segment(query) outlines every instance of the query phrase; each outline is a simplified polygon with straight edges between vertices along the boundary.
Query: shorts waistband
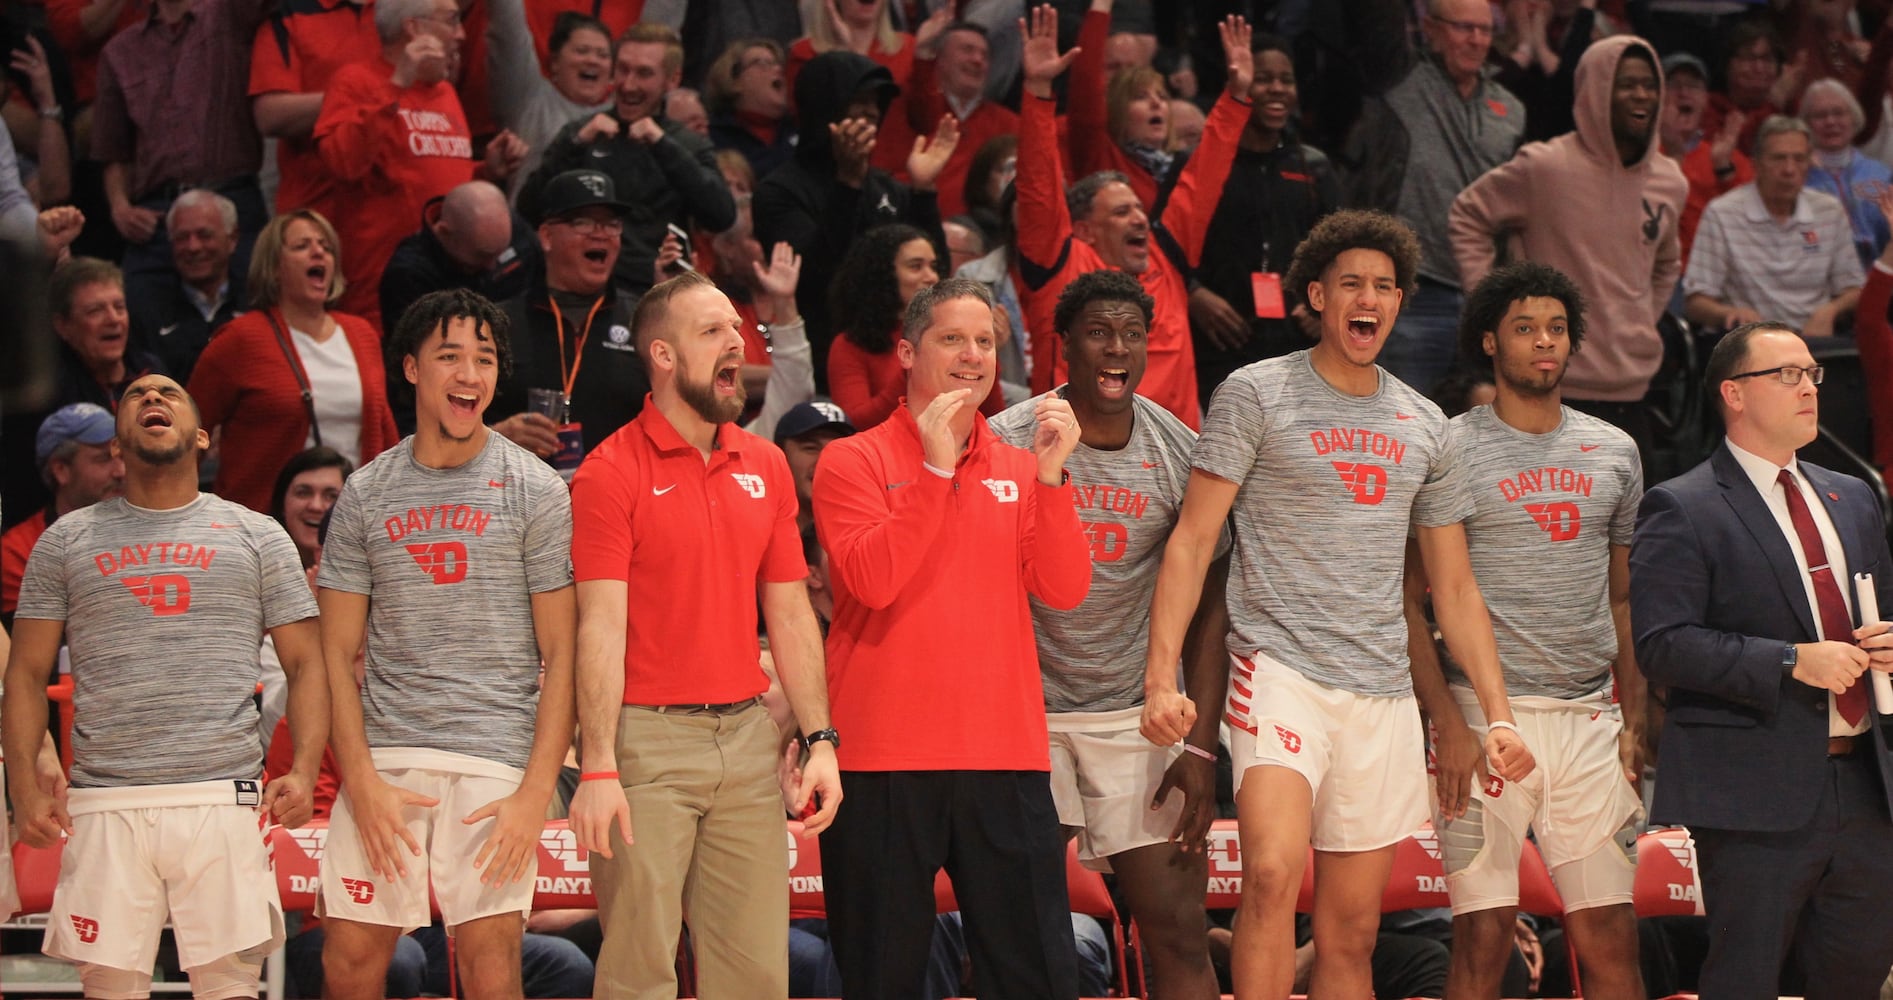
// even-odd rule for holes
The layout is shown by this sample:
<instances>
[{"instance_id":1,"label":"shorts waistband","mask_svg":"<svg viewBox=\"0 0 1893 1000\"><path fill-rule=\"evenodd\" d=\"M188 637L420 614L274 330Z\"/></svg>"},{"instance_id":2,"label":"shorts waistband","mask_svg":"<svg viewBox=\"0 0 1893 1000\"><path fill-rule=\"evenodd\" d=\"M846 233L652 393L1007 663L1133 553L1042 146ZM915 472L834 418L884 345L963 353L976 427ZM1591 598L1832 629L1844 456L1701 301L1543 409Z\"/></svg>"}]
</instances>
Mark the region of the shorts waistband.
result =
<instances>
[{"instance_id":1,"label":"shorts waistband","mask_svg":"<svg viewBox=\"0 0 1893 1000\"><path fill-rule=\"evenodd\" d=\"M660 705L626 705L662 714L686 714L732 715L761 704L763 699L760 694L749 698L727 703L695 703Z\"/></svg>"},{"instance_id":2,"label":"shorts waistband","mask_svg":"<svg viewBox=\"0 0 1893 1000\"><path fill-rule=\"evenodd\" d=\"M1070 733L1086 733L1113 732L1139 728L1141 720L1143 705L1136 705L1124 709L1100 712L1047 712L1047 727L1049 732Z\"/></svg>"},{"instance_id":3,"label":"shorts waistband","mask_svg":"<svg viewBox=\"0 0 1893 1000\"><path fill-rule=\"evenodd\" d=\"M188 783L70 789L68 811L72 815L122 810L220 805L255 807L260 804L263 782L259 779L234 779Z\"/></svg>"},{"instance_id":4,"label":"shorts waistband","mask_svg":"<svg viewBox=\"0 0 1893 1000\"><path fill-rule=\"evenodd\" d=\"M1509 704L1515 714L1521 712L1588 714L1604 711L1616 711L1619 707L1602 693L1582 698L1566 699L1536 695L1513 695L1508 698ZM1455 699L1462 707L1478 705L1477 696L1471 687L1455 683L1449 688Z\"/></svg>"},{"instance_id":5,"label":"shorts waistband","mask_svg":"<svg viewBox=\"0 0 1893 1000\"><path fill-rule=\"evenodd\" d=\"M473 775L517 782L524 778L524 770L501 762L454 752L422 747L382 747L371 749L371 757L377 771L391 771L417 769L460 775Z\"/></svg>"}]
</instances>

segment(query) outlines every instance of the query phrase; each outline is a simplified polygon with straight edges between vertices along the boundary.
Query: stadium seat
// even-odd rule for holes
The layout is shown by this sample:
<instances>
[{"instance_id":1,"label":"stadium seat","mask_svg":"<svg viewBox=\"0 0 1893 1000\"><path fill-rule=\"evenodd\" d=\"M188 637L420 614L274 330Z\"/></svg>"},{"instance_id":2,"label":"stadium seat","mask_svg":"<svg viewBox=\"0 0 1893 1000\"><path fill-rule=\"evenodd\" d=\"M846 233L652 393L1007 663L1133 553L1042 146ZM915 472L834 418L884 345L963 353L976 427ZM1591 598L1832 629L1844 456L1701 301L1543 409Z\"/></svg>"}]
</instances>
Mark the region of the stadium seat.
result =
<instances>
[{"instance_id":1,"label":"stadium seat","mask_svg":"<svg viewBox=\"0 0 1893 1000\"><path fill-rule=\"evenodd\" d=\"M1649 830L1637 839L1638 861L1633 900L1638 917L1679 916L1700 916L1704 914L1701 896L1701 886L1693 840L1685 828Z\"/></svg>"}]
</instances>

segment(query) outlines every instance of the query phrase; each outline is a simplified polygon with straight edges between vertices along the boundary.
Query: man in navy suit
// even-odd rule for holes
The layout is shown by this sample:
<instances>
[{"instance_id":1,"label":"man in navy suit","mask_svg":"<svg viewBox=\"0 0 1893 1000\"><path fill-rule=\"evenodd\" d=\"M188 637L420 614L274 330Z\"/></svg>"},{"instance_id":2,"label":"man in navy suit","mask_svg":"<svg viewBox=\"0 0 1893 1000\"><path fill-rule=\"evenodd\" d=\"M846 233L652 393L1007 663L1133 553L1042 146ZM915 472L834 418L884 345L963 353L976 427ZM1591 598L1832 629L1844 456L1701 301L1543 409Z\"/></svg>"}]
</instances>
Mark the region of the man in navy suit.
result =
<instances>
[{"instance_id":1,"label":"man in navy suit","mask_svg":"<svg viewBox=\"0 0 1893 1000\"><path fill-rule=\"evenodd\" d=\"M1795 460L1796 450L1816 438L1820 370L1801 337L1790 327L1758 322L1729 332L1710 355L1708 379L1727 427L1726 441L1705 463L1645 493L1631 553L1632 621L1637 657L1651 683L1670 686L1652 818L1656 823L1688 825L1695 838L1711 941L1698 988L1713 998L1775 997L1785 963L1812 998L1874 999L1893 962L1893 818L1889 815L1887 720L1871 711L1867 670L1893 671L1893 638L1882 624L1856 629L1852 573L1874 575L1882 617L1893 617L1893 565L1877 500L1863 481Z\"/></svg>"}]
</instances>

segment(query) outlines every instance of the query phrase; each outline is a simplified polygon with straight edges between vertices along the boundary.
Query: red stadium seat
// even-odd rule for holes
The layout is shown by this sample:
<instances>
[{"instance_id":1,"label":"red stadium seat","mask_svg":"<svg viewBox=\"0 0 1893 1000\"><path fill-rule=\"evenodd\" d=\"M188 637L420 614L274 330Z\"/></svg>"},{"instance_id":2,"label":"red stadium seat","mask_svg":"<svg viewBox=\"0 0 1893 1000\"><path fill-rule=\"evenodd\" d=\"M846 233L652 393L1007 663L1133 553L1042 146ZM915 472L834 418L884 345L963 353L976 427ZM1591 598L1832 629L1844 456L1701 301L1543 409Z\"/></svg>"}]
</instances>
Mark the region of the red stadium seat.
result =
<instances>
[{"instance_id":1,"label":"red stadium seat","mask_svg":"<svg viewBox=\"0 0 1893 1000\"><path fill-rule=\"evenodd\" d=\"M1130 951L1134 933L1129 935L1100 873L1084 867L1078 857L1075 839L1068 842L1066 873L1071 910L1102 921L1106 926L1112 942L1117 964L1116 996L1125 997L1142 995L1141 958L1136 962L1138 975L1133 978Z\"/></svg>"},{"instance_id":2,"label":"red stadium seat","mask_svg":"<svg viewBox=\"0 0 1893 1000\"><path fill-rule=\"evenodd\" d=\"M1638 861L1633 900L1638 917L1671 916L1700 916L1704 914L1701 896L1701 888L1693 840L1685 828L1668 828L1648 831L1638 838Z\"/></svg>"}]
</instances>

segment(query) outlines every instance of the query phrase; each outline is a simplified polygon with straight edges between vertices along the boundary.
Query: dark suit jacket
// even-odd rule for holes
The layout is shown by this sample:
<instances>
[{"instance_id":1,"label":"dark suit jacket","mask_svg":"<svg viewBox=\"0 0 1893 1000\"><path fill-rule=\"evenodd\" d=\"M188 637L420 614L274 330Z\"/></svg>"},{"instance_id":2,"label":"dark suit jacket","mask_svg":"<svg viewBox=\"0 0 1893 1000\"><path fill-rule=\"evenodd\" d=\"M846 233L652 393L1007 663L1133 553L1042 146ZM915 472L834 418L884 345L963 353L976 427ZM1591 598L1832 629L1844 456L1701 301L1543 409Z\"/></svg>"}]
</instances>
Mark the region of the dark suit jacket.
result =
<instances>
[{"instance_id":1,"label":"dark suit jacket","mask_svg":"<svg viewBox=\"0 0 1893 1000\"><path fill-rule=\"evenodd\" d=\"M1725 444L1695 469L1647 491L1642 502L1630 559L1632 627L1639 664L1651 682L1670 686L1652 821L1758 833L1799 829L1811 818L1827 778L1828 693L1794 680L1782 670L1784 644L1816 641L1819 637L1792 548L1760 494ZM1799 467L1818 494L1842 541L1849 573L1873 573L1883 617L1893 618L1893 569L1877 501L1865 482L1802 462ZM1890 722L1875 715L1870 730L1883 777L1891 773L1884 727Z\"/></svg>"}]
</instances>

